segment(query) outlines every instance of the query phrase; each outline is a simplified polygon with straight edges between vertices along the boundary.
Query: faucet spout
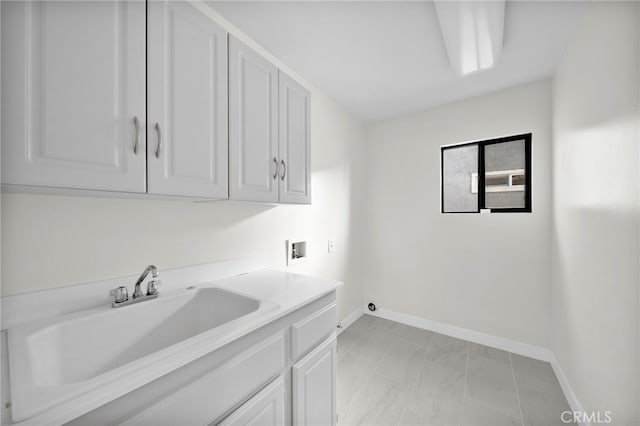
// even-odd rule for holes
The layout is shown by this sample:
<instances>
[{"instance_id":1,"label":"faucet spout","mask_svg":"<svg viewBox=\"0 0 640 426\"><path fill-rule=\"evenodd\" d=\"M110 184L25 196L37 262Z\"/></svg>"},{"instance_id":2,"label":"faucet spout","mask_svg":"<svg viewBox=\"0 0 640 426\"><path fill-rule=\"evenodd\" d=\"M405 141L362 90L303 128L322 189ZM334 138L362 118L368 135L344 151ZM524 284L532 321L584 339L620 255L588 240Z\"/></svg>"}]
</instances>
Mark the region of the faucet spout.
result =
<instances>
[{"instance_id":1,"label":"faucet spout","mask_svg":"<svg viewBox=\"0 0 640 426\"><path fill-rule=\"evenodd\" d=\"M140 286L147 276L151 272L153 278L157 278L158 274L157 269L155 265L148 265L135 283L133 297L135 298L143 296Z\"/></svg>"}]
</instances>

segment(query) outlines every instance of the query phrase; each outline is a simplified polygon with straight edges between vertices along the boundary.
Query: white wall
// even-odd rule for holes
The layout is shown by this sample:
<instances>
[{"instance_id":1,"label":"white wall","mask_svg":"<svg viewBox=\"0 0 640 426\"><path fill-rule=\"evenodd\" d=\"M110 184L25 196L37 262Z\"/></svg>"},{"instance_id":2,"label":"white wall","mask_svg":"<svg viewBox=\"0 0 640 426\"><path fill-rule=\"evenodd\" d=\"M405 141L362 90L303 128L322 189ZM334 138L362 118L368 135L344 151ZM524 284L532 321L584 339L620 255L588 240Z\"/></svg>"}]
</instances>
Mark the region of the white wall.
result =
<instances>
[{"instance_id":1,"label":"white wall","mask_svg":"<svg viewBox=\"0 0 640 426\"><path fill-rule=\"evenodd\" d=\"M3 194L2 201L2 291L3 296L138 273L149 263L156 264L160 269L220 260L253 254L263 255L271 267L285 268L285 240L291 238L307 239L311 257L304 263L294 266L288 270L345 281L338 293L338 318L342 318L362 305L361 217L364 213L362 199L364 183L364 128L361 123L330 99L298 77L301 82L312 90L312 206L271 206L247 203L217 202L207 203L15 194ZM220 21L224 26L296 78L296 73L286 67L209 9L209 14ZM326 252L328 238L335 239L336 249L331 255Z\"/></svg>"},{"instance_id":2,"label":"white wall","mask_svg":"<svg viewBox=\"0 0 640 426\"><path fill-rule=\"evenodd\" d=\"M367 203L368 220L366 232L365 302L372 301L380 307L481 332L547 347L550 310L550 208L551 163L550 82L545 80L374 124L367 128ZM532 151L533 213L479 215L475 214L440 214L440 145L533 132Z\"/></svg>"},{"instance_id":3,"label":"white wall","mask_svg":"<svg viewBox=\"0 0 640 426\"><path fill-rule=\"evenodd\" d=\"M587 411L611 410L614 424L638 424L640 400L638 380L640 359L638 318L639 296L639 241L640 135L639 92L640 70L638 59L640 38L639 24L640 12L638 3L596 2L589 9L566 50L553 81L553 108L554 130L553 166L554 182L553 205L553 236L552 347L575 392Z\"/></svg>"}]
</instances>

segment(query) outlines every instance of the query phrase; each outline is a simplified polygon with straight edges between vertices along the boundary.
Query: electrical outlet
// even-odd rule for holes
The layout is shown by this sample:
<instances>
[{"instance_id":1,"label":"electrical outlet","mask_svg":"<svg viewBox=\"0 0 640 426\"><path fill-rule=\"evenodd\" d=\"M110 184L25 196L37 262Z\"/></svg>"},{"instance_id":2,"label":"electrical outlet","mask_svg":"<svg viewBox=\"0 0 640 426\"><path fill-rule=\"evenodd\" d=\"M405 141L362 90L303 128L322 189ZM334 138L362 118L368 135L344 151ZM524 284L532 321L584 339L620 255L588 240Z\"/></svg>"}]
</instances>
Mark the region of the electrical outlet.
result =
<instances>
[{"instance_id":1,"label":"electrical outlet","mask_svg":"<svg viewBox=\"0 0 640 426\"><path fill-rule=\"evenodd\" d=\"M334 250L335 249L334 240L328 240L328 253L332 253Z\"/></svg>"}]
</instances>

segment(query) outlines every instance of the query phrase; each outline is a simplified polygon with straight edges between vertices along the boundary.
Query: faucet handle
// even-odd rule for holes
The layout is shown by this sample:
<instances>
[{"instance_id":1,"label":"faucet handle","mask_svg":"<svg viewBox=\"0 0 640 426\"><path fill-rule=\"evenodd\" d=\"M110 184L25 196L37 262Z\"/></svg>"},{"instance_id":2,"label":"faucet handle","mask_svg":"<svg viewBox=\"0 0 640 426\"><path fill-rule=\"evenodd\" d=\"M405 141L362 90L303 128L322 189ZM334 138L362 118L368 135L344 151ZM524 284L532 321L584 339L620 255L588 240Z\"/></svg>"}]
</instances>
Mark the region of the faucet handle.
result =
<instances>
[{"instance_id":1,"label":"faucet handle","mask_svg":"<svg viewBox=\"0 0 640 426\"><path fill-rule=\"evenodd\" d=\"M115 303L120 303L124 302L128 300L128 292L126 287L125 286L121 286L111 290L109 294L113 297L114 304Z\"/></svg>"},{"instance_id":2,"label":"faucet handle","mask_svg":"<svg viewBox=\"0 0 640 426\"><path fill-rule=\"evenodd\" d=\"M159 288L162 284L161 280L152 280L148 282L147 287L147 296L156 295L159 293L158 287Z\"/></svg>"}]
</instances>

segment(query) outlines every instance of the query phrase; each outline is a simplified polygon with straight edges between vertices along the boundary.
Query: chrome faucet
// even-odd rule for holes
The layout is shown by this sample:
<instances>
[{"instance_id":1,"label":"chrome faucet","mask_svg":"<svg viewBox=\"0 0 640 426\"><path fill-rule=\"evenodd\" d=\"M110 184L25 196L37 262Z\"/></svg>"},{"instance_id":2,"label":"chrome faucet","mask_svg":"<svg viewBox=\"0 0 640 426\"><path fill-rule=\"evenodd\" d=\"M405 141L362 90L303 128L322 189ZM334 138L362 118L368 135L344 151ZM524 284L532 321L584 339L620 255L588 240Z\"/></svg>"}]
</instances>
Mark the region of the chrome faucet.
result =
<instances>
[{"instance_id":1,"label":"chrome faucet","mask_svg":"<svg viewBox=\"0 0 640 426\"><path fill-rule=\"evenodd\" d=\"M144 296L140 288L141 284L150 272L152 273L152 278L157 278L158 274L157 269L155 265L148 265L135 283L134 288L133 298L139 298ZM147 295L157 294L157 288L155 280L148 282Z\"/></svg>"},{"instance_id":2,"label":"chrome faucet","mask_svg":"<svg viewBox=\"0 0 640 426\"><path fill-rule=\"evenodd\" d=\"M112 307L120 307L143 301L157 298L159 294L158 288L161 284L161 281L156 279L159 275L156 266L152 265L148 265L145 269L136 282L134 286L134 291L132 297L129 298L126 286L121 286L111 290L110 294L113 298ZM148 281L146 294L143 293L141 289L141 285L148 275L150 271L154 280Z\"/></svg>"}]
</instances>

